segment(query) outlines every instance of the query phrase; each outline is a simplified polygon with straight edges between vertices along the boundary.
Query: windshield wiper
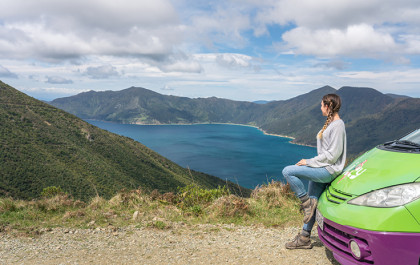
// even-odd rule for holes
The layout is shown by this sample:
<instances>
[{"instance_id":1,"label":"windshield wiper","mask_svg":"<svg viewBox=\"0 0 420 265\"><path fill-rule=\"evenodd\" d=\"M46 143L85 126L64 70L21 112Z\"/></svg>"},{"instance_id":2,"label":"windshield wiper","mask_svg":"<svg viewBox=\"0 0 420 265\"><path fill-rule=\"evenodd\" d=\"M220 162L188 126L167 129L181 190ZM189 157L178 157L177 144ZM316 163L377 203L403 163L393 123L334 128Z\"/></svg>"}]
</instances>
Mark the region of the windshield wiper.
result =
<instances>
[{"instance_id":1,"label":"windshield wiper","mask_svg":"<svg viewBox=\"0 0 420 265\"><path fill-rule=\"evenodd\" d=\"M405 150L408 152L420 152L420 144L415 143L407 140L392 140L394 141L385 142L384 144L380 145L389 150Z\"/></svg>"},{"instance_id":2,"label":"windshield wiper","mask_svg":"<svg viewBox=\"0 0 420 265\"><path fill-rule=\"evenodd\" d=\"M394 141L389 141L382 144L383 145L389 145L394 143L398 140L392 140Z\"/></svg>"},{"instance_id":3,"label":"windshield wiper","mask_svg":"<svg viewBox=\"0 0 420 265\"><path fill-rule=\"evenodd\" d=\"M394 142L397 144L399 144L411 146L418 148L420 148L420 144L412 142L413 141L403 140L398 140Z\"/></svg>"}]
</instances>

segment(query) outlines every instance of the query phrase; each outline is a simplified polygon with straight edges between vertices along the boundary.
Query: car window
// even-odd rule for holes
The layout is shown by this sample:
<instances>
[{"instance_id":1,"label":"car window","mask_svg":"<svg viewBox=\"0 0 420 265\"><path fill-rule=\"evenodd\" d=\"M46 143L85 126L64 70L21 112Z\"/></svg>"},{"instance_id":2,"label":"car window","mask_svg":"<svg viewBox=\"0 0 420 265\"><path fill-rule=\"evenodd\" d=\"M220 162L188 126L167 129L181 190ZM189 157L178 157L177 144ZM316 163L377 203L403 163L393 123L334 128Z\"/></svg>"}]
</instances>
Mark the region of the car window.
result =
<instances>
[{"instance_id":1,"label":"car window","mask_svg":"<svg viewBox=\"0 0 420 265\"><path fill-rule=\"evenodd\" d=\"M414 131L406 136L400 139L402 140L409 141L415 143L420 144L420 129L418 129Z\"/></svg>"}]
</instances>

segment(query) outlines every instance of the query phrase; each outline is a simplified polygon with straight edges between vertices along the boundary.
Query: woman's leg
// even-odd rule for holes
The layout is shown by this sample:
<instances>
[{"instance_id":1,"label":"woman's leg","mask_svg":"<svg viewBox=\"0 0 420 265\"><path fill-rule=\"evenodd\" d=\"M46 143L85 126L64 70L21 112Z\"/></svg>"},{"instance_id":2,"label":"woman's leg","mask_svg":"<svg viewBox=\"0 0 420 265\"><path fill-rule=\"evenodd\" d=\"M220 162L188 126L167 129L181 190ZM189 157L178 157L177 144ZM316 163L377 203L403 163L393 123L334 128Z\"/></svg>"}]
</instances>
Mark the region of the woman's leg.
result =
<instances>
[{"instance_id":1,"label":"woman's leg","mask_svg":"<svg viewBox=\"0 0 420 265\"><path fill-rule=\"evenodd\" d=\"M305 188L301 179L305 179L311 181L315 183L326 183L330 182L333 178L331 174L324 168L314 168L306 166L302 166L292 165L293 166L288 166L283 169L283 174L290 186L297 196L301 201L304 214L303 220L305 224L308 223L314 214L316 208L317 200L316 198L309 198L308 194Z\"/></svg>"},{"instance_id":2,"label":"woman's leg","mask_svg":"<svg viewBox=\"0 0 420 265\"><path fill-rule=\"evenodd\" d=\"M283 171L284 176L291 188L302 202L304 213L304 224L302 232L295 237L292 241L286 243L286 248L291 249L307 249L312 248L310 237L311 231L315 221L315 217L314 212L316 208L316 204L326 185L333 180L333 176L324 168L312 168L305 166L298 166L294 165L286 167ZM305 189L301 179L305 179L309 181L308 186L308 193Z\"/></svg>"},{"instance_id":3,"label":"woman's leg","mask_svg":"<svg viewBox=\"0 0 420 265\"><path fill-rule=\"evenodd\" d=\"M308 186L308 194L310 198L314 198L317 200L319 200L319 198L327 185L327 183L321 183L317 182L309 181ZM313 215L309 221L309 222L303 225L303 232L305 236L310 236L312 228L313 228L315 221L315 215Z\"/></svg>"},{"instance_id":4,"label":"woman's leg","mask_svg":"<svg viewBox=\"0 0 420 265\"><path fill-rule=\"evenodd\" d=\"M324 168L315 168L304 166L291 165L284 168L282 173L284 177L298 198L301 198L308 194L303 184L302 179L305 179L317 183L328 183L333 180L333 176ZM319 187L315 186L315 190L313 192L320 189Z\"/></svg>"}]
</instances>

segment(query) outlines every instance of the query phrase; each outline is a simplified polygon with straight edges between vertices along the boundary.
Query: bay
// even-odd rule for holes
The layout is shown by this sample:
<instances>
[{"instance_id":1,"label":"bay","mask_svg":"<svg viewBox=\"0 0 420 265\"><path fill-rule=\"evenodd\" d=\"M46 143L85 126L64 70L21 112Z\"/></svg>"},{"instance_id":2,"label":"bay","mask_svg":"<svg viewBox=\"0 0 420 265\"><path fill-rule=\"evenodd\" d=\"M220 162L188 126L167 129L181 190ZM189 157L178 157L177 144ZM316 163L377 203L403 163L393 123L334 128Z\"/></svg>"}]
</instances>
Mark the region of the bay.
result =
<instances>
[{"instance_id":1,"label":"bay","mask_svg":"<svg viewBox=\"0 0 420 265\"><path fill-rule=\"evenodd\" d=\"M231 181L244 187L252 189L259 185L266 184L272 180L283 181L282 171L285 166L295 163L303 158L310 158L316 155L316 148L292 144L288 138L264 134L261 130L248 126L224 124L169 125L145 125L119 124L93 120L87 120L91 124L114 133L131 138L141 143L165 157L184 167L216 176L222 179Z\"/></svg>"}]
</instances>

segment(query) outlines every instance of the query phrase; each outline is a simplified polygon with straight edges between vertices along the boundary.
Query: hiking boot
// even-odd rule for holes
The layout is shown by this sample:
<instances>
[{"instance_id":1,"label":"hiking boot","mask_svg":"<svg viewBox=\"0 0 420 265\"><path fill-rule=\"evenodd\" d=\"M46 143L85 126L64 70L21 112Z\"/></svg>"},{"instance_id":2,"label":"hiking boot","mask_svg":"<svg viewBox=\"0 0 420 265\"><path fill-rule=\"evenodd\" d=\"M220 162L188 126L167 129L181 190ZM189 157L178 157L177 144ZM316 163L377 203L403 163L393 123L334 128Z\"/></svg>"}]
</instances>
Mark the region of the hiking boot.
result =
<instances>
[{"instance_id":1,"label":"hiking boot","mask_svg":"<svg viewBox=\"0 0 420 265\"><path fill-rule=\"evenodd\" d=\"M286 243L285 245L286 249L311 249L312 247L312 245L310 237L303 236L303 235L299 233L292 241Z\"/></svg>"},{"instance_id":2,"label":"hiking boot","mask_svg":"<svg viewBox=\"0 0 420 265\"><path fill-rule=\"evenodd\" d=\"M308 200L303 203L302 204L303 211L304 215L303 221L306 225L308 223L314 214L315 211L317 206L317 199L313 198L309 198Z\"/></svg>"}]
</instances>

